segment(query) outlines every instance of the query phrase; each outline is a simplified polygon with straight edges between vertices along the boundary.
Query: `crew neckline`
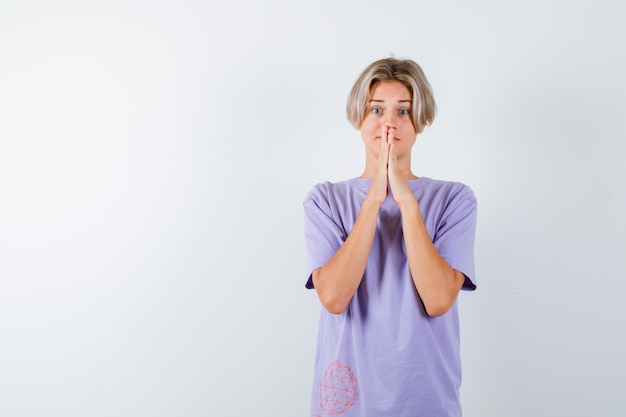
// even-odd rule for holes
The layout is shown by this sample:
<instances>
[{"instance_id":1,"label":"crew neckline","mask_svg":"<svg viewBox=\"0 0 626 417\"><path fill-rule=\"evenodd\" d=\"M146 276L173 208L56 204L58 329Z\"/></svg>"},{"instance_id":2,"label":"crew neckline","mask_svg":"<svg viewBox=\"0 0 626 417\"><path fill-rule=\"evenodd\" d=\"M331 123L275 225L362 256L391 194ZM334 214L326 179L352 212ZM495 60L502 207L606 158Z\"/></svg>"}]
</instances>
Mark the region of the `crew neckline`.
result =
<instances>
[{"instance_id":1,"label":"crew neckline","mask_svg":"<svg viewBox=\"0 0 626 417\"><path fill-rule=\"evenodd\" d=\"M364 189L368 190L372 180L372 177L362 178L358 177L354 177L349 181L358 187ZM414 189L424 181L430 178L422 176L415 179L411 179L407 181L411 189Z\"/></svg>"}]
</instances>

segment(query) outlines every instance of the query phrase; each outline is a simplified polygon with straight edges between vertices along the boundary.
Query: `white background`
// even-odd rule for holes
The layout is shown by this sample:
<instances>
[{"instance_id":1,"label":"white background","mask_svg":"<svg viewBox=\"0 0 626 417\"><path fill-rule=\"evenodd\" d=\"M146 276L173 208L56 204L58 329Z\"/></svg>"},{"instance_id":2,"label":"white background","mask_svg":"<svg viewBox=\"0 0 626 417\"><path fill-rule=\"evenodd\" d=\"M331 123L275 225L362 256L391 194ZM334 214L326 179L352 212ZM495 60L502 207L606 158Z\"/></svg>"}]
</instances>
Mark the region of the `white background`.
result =
<instances>
[{"instance_id":1,"label":"white background","mask_svg":"<svg viewBox=\"0 0 626 417\"><path fill-rule=\"evenodd\" d=\"M359 134L344 119L345 98L357 75L368 63L391 54L419 61L433 86L440 110L434 125L419 137L414 152L414 171L419 175L465 182L473 188L480 202L476 250L479 290L460 295L464 373L462 396L466 417L579 416L622 416L626 410L624 308L626 238L624 168L626 129L626 6L620 1L330 1L19 1L0 2L0 416L308 416L319 304L314 293L305 289L301 202L315 183L360 175L364 163Z\"/></svg>"}]
</instances>

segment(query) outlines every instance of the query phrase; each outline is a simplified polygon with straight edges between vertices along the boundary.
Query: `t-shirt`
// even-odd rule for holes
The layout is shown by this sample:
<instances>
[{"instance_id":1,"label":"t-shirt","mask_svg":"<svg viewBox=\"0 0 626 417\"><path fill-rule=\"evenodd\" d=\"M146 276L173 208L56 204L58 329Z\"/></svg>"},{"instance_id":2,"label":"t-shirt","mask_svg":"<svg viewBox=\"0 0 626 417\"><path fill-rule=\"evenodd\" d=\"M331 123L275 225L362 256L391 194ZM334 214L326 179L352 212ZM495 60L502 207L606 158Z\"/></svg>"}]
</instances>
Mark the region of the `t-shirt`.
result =
<instances>
[{"instance_id":1,"label":"t-shirt","mask_svg":"<svg viewBox=\"0 0 626 417\"><path fill-rule=\"evenodd\" d=\"M461 372L458 309L456 300L446 314L434 318L427 315L411 278L404 243L400 211L389 190L387 198L380 207L375 236L362 281L343 314L334 315L322 308L319 327L310 416L441 417L461 416L459 397ZM471 189L464 184L421 178L407 181L418 201L425 224L436 248L449 265L465 275L464 290L476 289L473 251L476 221L476 200ZM317 184L311 191L304 202L307 261L307 288L313 288L311 274L314 269L321 267L336 253L352 229L372 179L353 178L342 182Z\"/></svg>"}]
</instances>

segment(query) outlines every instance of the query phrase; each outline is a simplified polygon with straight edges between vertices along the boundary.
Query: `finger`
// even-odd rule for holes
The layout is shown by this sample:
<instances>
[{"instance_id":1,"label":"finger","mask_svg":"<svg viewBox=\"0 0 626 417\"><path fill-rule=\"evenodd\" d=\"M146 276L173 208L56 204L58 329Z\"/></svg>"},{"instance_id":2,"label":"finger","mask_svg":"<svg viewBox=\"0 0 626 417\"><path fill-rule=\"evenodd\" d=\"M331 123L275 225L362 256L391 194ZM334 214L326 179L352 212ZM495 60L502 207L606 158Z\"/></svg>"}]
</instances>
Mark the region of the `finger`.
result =
<instances>
[{"instance_id":1,"label":"finger","mask_svg":"<svg viewBox=\"0 0 626 417\"><path fill-rule=\"evenodd\" d=\"M395 133L395 128L391 127L388 130L387 141L389 144L393 144L394 143Z\"/></svg>"},{"instance_id":2,"label":"finger","mask_svg":"<svg viewBox=\"0 0 626 417\"><path fill-rule=\"evenodd\" d=\"M397 158L395 150L395 143L394 145L393 143L389 145L389 153L388 157L389 171L390 171L394 172L397 160Z\"/></svg>"},{"instance_id":3,"label":"finger","mask_svg":"<svg viewBox=\"0 0 626 417\"><path fill-rule=\"evenodd\" d=\"M389 158L390 144L387 142L386 142L382 145L384 145L384 149L383 153L385 168L387 168L389 162Z\"/></svg>"},{"instance_id":4,"label":"finger","mask_svg":"<svg viewBox=\"0 0 626 417\"><path fill-rule=\"evenodd\" d=\"M398 167L398 162L396 150L396 145L391 143L389 153L388 175L390 183L392 190L398 191L397 187L399 186L399 182L401 177Z\"/></svg>"},{"instance_id":5,"label":"finger","mask_svg":"<svg viewBox=\"0 0 626 417\"><path fill-rule=\"evenodd\" d=\"M378 160L378 170L381 171L386 170L386 168L388 157L387 146L381 139L381 141Z\"/></svg>"},{"instance_id":6,"label":"finger","mask_svg":"<svg viewBox=\"0 0 626 417\"><path fill-rule=\"evenodd\" d=\"M381 128L381 150L384 148L387 143L387 132L384 126L382 127Z\"/></svg>"},{"instance_id":7,"label":"finger","mask_svg":"<svg viewBox=\"0 0 626 417\"><path fill-rule=\"evenodd\" d=\"M381 129L381 155L384 159L384 163L387 164L388 154L388 127L386 126L382 126Z\"/></svg>"}]
</instances>

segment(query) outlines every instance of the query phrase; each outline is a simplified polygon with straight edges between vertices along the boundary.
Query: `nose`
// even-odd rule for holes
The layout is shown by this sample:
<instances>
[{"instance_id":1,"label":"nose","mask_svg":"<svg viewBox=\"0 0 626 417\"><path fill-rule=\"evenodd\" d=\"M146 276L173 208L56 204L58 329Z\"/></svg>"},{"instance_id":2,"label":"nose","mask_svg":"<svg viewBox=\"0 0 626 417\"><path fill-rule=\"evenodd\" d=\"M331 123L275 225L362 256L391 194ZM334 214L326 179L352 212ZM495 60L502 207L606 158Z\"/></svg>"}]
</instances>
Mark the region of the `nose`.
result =
<instances>
[{"instance_id":1,"label":"nose","mask_svg":"<svg viewBox=\"0 0 626 417\"><path fill-rule=\"evenodd\" d=\"M388 120L383 122L382 126L389 128L397 129L397 125L394 120Z\"/></svg>"},{"instance_id":2,"label":"nose","mask_svg":"<svg viewBox=\"0 0 626 417\"><path fill-rule=\"evenodd\" d=\"M390 112L386 114L385 115L382 122L384 127L385 126L389 128L397 128L397 116Z\"/></svg>"}]
</instances>

